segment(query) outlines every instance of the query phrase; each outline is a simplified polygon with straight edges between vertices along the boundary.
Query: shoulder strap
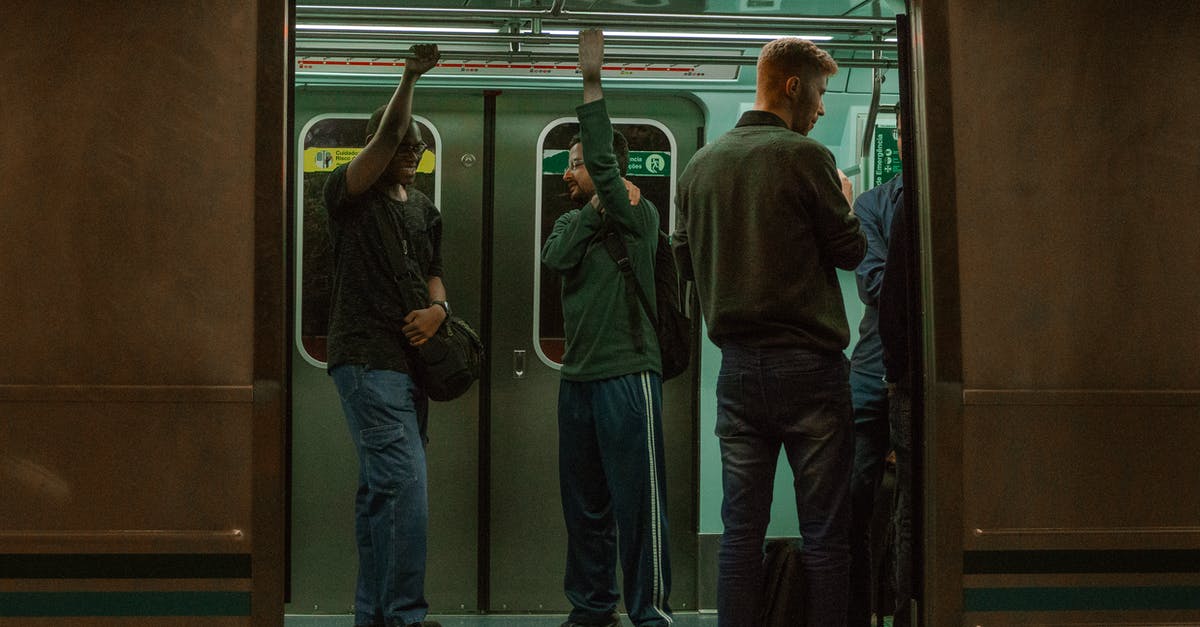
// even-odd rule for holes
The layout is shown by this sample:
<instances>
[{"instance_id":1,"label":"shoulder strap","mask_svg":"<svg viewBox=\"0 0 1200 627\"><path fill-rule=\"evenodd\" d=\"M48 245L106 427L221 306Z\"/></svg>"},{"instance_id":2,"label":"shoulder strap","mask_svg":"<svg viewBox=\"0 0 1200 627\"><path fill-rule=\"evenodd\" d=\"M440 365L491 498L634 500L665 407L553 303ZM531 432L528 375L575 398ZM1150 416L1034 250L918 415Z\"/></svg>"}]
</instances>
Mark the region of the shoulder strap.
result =
<instances>
[{"instance_id":1,"label":"shoulder strap","mask_svg":"<svg viewBox=\"0 0 1200 627\"><path fill-rule=\"evenodd\" d=\"M657 328L657 318L642 285L635 274L631 259L624 241L618 229L605 219L599 235L607 252L616 264L623 275L626 288L627 300L630 304L630 324L634 337L637 350L642 353L646 348L642 334L641 321L634 302L640 302L642 309L649 318L653 326Z\"/></svg>"},{"instance_id":2,"label":"shoulder strap","mask_svg":"<svg viewBox=\"0 0 1200 627\"><path fill-rule=\"evenodd\" d=\"M395 224L390 224L378 207L373 207L372 209L394 280L397 284L401 307L405 312L405 316L414 309L406 299L405 278L407 271L407 266L404 260L407 256L407 241L404 241L403 247L400 239L397 234Z\"/></svg>"}]
</instances>

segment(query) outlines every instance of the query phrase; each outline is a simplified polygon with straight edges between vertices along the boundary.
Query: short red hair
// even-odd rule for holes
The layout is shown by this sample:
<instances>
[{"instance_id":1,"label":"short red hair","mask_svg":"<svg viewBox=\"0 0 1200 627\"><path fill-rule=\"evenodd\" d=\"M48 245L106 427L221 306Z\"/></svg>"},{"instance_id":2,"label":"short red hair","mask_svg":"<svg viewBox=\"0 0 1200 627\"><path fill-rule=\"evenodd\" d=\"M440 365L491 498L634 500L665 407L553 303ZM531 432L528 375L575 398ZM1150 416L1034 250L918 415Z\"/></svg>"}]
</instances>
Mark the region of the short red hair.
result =
<instances>
[{"instance_id":1,"label":"short red hair","mask_svg":"<svg viewBox=\"0 0 1200 627\"><path fill-rule=\"evenodd\" d=\"M838 70L838 65L830 55L811 41L796 37L783 37L774 40L763 46L757 65L757 81L760 88L766 85L774 85L792 76L834 75Z\"/></svg>"}]
</instances>

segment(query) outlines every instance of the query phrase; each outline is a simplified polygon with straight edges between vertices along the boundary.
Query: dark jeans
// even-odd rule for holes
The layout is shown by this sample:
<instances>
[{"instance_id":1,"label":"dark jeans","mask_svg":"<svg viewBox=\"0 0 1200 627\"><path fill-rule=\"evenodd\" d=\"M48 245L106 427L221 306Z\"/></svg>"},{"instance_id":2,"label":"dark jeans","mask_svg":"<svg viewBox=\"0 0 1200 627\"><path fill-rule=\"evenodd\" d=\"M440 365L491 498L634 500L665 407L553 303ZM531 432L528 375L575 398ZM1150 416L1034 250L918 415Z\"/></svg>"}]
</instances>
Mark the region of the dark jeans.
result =
<instances>
[{"instance_id":1,"label":"dark jeans","mask_svg":"<svg viewBox=\"0 0 1200 627\"><path fill-rule=\"evenodd\" d=\"M722 349L722 364L717 383L718 408L716 430L721 446L724 500L721 508L724 527L719 553L718 620L719 627L756 627L761 613L764 583L763 544L769 522L775 472L781 446L792 469L799 526L803 541L802 563L805 571L807 624L811 627L840 627L846 620L848 571L849 482L853 455L852 416L847 360L840 353L828 354L796 349L767 349L726 345Z\"/></svg>"},{"instance_id":2,"label":"dark jeans","mask_svg":"<svg viewBox=\"0 0 1200 627\"><path fill-rule=\"evenodd\" d=\"M568 547L563 590L573 607L569 620L576 623L608 625L614 617L618 599L615 573L618 551L623 575L625 602L630 619L636 626L670 625L673 617L668 601L671 586L666 508L666 489L662 418L661 377L651 371L594 381L580 382L562 380L559 395L559 467L563 512L568 534Z\"/></svg>"},{"instance_id":3,"label":"dark jeans","mask_svg":"<svg viewBox=\"0 0 1200 627\"><path fill-rule=\"evenodd\" d=\"M851 520L849 541L851 554L848 618L847 627L869 627L871 623L872 603L871 553L870 531L875 499L883 475L885 459L889 451L888 394L882 376L851 369L850 382L854 413L854 438L855 442L854 463L851 479Z\"/></svg>"},{"instance_id":4,"label":"dark jeans","mask_svg":"<svg viewBox=\"0 0 1200 627\"><path fill-rule=\"evenodd\" d=\"M889 391L891 438L896 453L897 493L894 515L895 537L895 581L896 601L894 627L906 627L911 624L910 611L913 592L913 549L912 524L913 502L913 456L911 394L907 388L893 386Z\"/></svg>"},{"instance_id":5,"label":"dark jeans","mask_svg":"<svg viewBox=\"0 0 1200 627\"><path fill-rule=\"evenodd\" d=\"M355 525L359 559L359 570L355 600L355 625L409 625L423 620L429 607L424 597L428 520L427 483L423 428L424 400L408 374L387 370L372 370L358 365L340 365L329 371L338 390L359 460L359 484L355 501Z\"/></svg>"}]
</instances>

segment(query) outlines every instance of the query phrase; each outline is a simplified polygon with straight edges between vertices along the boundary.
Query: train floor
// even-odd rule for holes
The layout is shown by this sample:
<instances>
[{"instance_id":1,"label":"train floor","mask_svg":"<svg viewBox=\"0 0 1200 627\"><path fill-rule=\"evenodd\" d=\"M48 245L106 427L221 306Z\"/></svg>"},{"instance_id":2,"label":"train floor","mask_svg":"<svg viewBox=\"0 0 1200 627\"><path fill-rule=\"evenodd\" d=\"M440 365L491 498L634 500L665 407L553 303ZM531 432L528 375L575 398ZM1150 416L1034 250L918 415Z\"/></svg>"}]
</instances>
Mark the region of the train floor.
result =
<instances>
[{"instance_id":1,"label":"train floor","mask_svg":"<svg viewBox=\"0 0 1200 627\"><path fill-rule=\"evenodd\" d=\"M438 621L444 627L559 627L566 619L566 615L509 615L430 615L427 619ZM286 615L285 620L285 627L353 627L352 617L348 615L336 616L316 616ZM714 627L717 623L716 613L703 613L674 613L674 627ZM632 625L626 617L622 617L623 625Z\"/></svg>"}]
</instances>

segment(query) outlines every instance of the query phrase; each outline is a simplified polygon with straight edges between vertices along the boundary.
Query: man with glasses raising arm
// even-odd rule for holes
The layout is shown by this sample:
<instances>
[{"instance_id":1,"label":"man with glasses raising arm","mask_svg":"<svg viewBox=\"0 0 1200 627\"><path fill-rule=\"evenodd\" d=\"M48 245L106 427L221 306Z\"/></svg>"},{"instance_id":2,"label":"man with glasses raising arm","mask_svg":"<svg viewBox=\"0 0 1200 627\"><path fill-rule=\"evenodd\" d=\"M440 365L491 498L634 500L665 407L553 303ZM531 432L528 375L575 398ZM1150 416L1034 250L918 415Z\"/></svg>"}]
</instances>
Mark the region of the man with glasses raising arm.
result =
<instances>
[{"instance_id":1,"label":"man with glasses raising arm","mask_svg":"<svg viewBox=\"0 0 1200 627\"><path fill-rule=\"evenodd\" d=\"M434 334L449 313L442 277L440 213L429 198L412 186L425 145L410 112L416 79L436 65L440 55L436 45L416 45L390 103L376 111L367 123L366 147L348 164L332 171L324 190L334 257L334 271L328 347L328 368L338 390L358 457L360 472L356 501L355 529L359 555L359 570L355 600L355 625L375 627L441 627L438 623L424 620L428 609L424 594L428 511L425 455L427 399L412 375L411 347L420 346ZM400 285L385 246L385 236L398 238L407 257L419 268L425 285Z\"/></svg>"},{"instance_id":2,"label":"man with glasses raising arm","mask_svg":"<svg viewBox=\"0 0 1200 627\"><path fill-rule=\"evenodd\" d=\"M570 165L564 176L573 199L583 205L560 216L542 250L542 263L563 276L562 299L566 342L558 404L560 488L568 541L564 591L573 608L564 627L592 626L619 627L615 570L619 550L627 612L636 627L670 625L673 619L667 600L670 589L662 428L661 359L655 331L606 246L604 237L620 238L638 283L645 288L653 306L654 266L660 212L623 179L628 161L628 143L612 127L600 87L604 37L598 29L580 32L579 48L584 104L576 108L581 133L569 142Z\"/></svg>"}]
</instances>

